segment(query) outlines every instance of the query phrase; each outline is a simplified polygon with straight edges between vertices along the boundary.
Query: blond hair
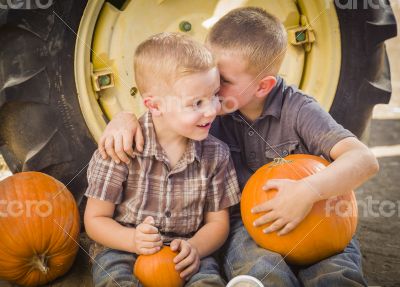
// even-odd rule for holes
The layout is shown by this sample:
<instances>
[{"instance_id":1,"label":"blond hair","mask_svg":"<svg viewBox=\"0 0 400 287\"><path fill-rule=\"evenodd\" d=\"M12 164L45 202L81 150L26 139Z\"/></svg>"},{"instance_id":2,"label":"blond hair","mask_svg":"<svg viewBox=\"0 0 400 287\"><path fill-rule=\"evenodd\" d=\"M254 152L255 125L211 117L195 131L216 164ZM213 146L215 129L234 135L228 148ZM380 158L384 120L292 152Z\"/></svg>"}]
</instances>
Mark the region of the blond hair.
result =
<instances>
[{"instance_id":1,"label":"blond hair","mask_svg":"<svg viewBox=\"0 0 400 287\"><path fill-rule=\"evenodd\" d=\"M163 82L168 85L172 85L174 81L184 76L198 72L204 72L216 66L211 53L205 46L186 35L182 34L163 32L150 37L139 45L135 51L134 60L134 68L136 85L142 95L150 90L152 86L156 86Z\"/></svg>"},{"instance_id":2,"label":"blond hair","mask_svg":"<svg viewBox=\"0 0 400 287\"><path fill-rule=\"evenodd\" d=\"M264 9L256 7L245 7L233 10L220 19L212 28L206 40L207 44L214 48L221 48L229 52L238 52L248 63L248 70L256 74L267 74L276 75L278 72L284 58L287 44L287 33L282 23L274 16L266 12Z\"/></svg>"}]
</instances>

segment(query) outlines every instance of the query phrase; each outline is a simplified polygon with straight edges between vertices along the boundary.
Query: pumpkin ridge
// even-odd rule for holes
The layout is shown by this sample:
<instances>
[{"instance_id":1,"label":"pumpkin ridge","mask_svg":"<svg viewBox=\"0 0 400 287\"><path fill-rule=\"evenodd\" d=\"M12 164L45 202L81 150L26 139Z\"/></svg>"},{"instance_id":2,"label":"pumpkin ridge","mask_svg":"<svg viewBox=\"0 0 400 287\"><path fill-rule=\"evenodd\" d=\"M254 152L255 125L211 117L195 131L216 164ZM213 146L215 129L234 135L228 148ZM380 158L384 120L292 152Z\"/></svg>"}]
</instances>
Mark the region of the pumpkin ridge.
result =
<instances>
[{"instance_id":1,"label":"pumpkin ridge","mask_svg":"<svg viewBox=\"0 0 400 287\"><path fill-rule=\"evenodd\" d=\"M16 183L14 179L15 178L10 177L8 178L7 178L2 181L3 185L4 186L0 186L2 191L5 190L2 194L6 200L8 202L12 201L13 197L13 192L14 190L16 196ZM2 224L0 224L0 228L4 227L1 231L2 237L4 241L4 237L7 237L8 240L6 242L7 247L11 247L15 244L21 246L25 245L26 243L25 238L27 237L23 236L20 240L16 239L20 237L14 237L13 234L9 233L10 230L6 228L6 226ZM18 256L21 254L13 252L11 253L7 252L11 257L14 256ZM0 222L7 219L5 219L0 217ZM1 248L4 250L10 251L5 248ZM20 223L22 222L17 222Z\"/></svg>"}]
</instances>

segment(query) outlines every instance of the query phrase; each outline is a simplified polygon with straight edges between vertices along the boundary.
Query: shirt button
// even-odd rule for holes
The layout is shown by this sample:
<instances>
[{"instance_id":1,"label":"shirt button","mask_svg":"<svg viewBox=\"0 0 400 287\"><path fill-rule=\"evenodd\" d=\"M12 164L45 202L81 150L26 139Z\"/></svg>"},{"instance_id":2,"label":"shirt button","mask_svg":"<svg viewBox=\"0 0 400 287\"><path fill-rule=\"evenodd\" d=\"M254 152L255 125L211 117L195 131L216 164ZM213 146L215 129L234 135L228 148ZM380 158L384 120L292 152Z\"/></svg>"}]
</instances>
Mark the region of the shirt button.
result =
<instances>
[{"instance_id":1,"label":"shirt button","mask_svg":"<svg viewBox=\"0 0 400 287\"><path fill-rule=\"evenodd\" d=\"M171 215L171 212L170 211L166 211L165 214L165 215L168 219Z\"/></svg>"},{"instance_id":2,"label":"shirt button","mask_svg":"<svg viewBox=\"0 0 400 287\"><path fill-rule=\"evenodd\" d=\"M282 153L283 157L285 157L289 155L288 151L286 150L285 149Z\"/></svg>"},{"instance_id":3,"label":"shirt button","mask_svg":"<svg viewBox=\"0 0 400 287\"><path fill-rule=\"evenodd\" d=\"M248 133L249 136L253 136L254 132L253 130L250 130Z\"/></svg>"},{"instance_id":4,"label":"shirt button","mask_svg":"<svg viewBox=\"0 0 400 287\"><path fill-rule=\"evenodd\" d=\"M250 152L249 156L250 156L251 159L254 159L255 157L255 152Z\"/></svg>"}]
</instances>

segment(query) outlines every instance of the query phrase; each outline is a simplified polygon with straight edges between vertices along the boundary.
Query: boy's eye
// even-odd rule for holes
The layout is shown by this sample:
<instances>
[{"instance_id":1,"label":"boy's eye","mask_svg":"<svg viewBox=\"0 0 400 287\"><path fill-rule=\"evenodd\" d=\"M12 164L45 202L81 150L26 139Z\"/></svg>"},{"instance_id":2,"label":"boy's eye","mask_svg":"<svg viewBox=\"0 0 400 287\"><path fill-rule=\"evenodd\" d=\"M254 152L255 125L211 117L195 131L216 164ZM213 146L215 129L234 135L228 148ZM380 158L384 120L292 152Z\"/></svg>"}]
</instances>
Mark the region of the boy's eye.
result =
<instances>
[{"instance_id":1,"label":"boy's eye","mask_svg":"<svg viewBox=\"0 0 400 287\"><path fill-rule=\"evenodd\" d=\"M220 80L221 84L226 84L230 82L225 79L226 78L221 77Z\"/></svg>"},{"instance_id":2,"label":"boy's eye","mask_svg":"<svg viewBox=\"0 0 400 287\"><path fill-rule=\"evenodd\" d=\"M203 101L202 100L198 100L194 102L194 107L196 107L196 108L201 106Z\"/></svg>"}]
</instances>

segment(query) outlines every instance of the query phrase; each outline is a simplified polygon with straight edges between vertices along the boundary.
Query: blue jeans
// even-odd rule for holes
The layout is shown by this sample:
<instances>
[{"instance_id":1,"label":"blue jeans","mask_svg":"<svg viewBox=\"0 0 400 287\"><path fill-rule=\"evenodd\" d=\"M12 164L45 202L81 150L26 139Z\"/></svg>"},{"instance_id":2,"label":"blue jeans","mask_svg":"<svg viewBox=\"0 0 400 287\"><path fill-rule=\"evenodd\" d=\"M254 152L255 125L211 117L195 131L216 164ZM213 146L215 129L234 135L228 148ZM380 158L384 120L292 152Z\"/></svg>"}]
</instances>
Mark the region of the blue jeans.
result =
<instances>
[{"instance_id":1,"label":"blue jeans","mask_svg":"<svg viewBox=\"0 0 400 287\"><path fill-rule=\"evenodd\" d=\"M362 274L361 261L361 254L356 239L352 240L342 253L333 256L316 263L310 266L300 268L288 265L280 254L266 250L256 245L245 229L239 214L232 214L231 219L231 228L229 237L222 250L224 270L228 280L236 276L245 274L253 276L259 279L266 286L334 286L368 286Z\"/></svg>"},{"instance_id":2,"label":"blue jeans","mask_svg":"<svg viewBox=\"0 0 400 287\"><path fill-rule=\"evenodd\" d=\"M93 284L97 287L107 287L116 286L120 287L135 286L142 286L138 281L133 274L133 267L138 255L122 251L111 249L107 249L96 256L95 261L92 266ZM194 275L190 279L185 285L193 287L198 286L204 286L203 283L207 286L225 286L226 284L220 275L219 267L216 261L212 256L201 259L201 265L199 271Z\"/></svg>"}]
</instances>

